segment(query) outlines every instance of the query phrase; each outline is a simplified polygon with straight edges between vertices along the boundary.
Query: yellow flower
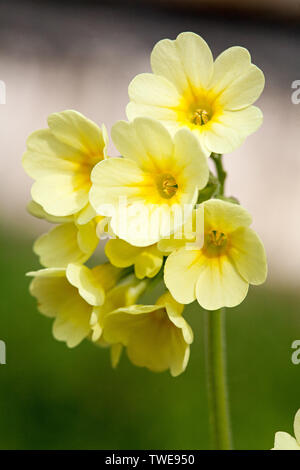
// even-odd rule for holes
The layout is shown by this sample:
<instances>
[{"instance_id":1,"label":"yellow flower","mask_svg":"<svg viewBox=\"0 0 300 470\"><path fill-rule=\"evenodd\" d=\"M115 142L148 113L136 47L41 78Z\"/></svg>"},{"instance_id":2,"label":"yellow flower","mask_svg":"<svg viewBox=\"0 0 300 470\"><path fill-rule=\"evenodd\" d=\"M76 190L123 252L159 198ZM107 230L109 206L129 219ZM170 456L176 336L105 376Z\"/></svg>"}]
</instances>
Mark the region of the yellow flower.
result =
<instances>
[{"instance_id":1,"label":"yellow flower","mask_svg":"<svg viewBox=\"0 0 300 470\"><path fill-rule=\"evenodd\" d=\"M275 435L275 439L274 446L273 450L300 450L300 409L299 409L296 414L294 421L294 430L295 438L293 437L289 434L285 432L277 432Z\"/></svg>"},{"instance_id":2,"label":"yellow flower","mask_svg":"<svg viewBox=\"0 0 300 470\"><path fill-rule=\"evenodd\" d=\"M129 306L136 303L141 294L144 292L147 285L147 281L138 281L133 275L129 275L118 284L107 291L105 298L105 302L99 306L96 306L93 310L90 322L93 333L92 336L92 340L101 344L101 345L106 344L102 336L103 330L103 322L106 315L111 312L119 308ZM117 361L113 361L116 366Z\"/></svg>"},{"instance_id":3,"label":"yellow flower","mask_svg":"<svg viewBox=\"0 0 300 470\"><path fill-rule=\"evenodd\" d=\"M99 240L96 234L96 225L93 220L84 225L80 225L73 223L67 223L61 224L53 228L48 232L39 237L34 243L33 250L39 257L41 264L46 267L65 267L70 263L84 263L94 252L98 244Z\"/></svg>"},{"instance_id":4,"label":"yellow flower","mask_svg":"<svg viewBox=\"0 0 300 470\"><path fill-rule=\"evenodd\" d=\"M98 162L106 158L107 134L104 126L100 129L97 125L76 111L69 110L58 113L51 114L48 119L49 129L39 130L30 135L27 141L27 150L23 156L23 166L28 175L35 180L31 192L33 200L42 206L43 210L54 216L67 216L80 212L78 223L87 223L95 214L89 203L89 191L91 186L90 175L93 168Z\"/></svg>"},{"instance_id":5,"label":"yellow flower","mask_svg":"<svg viewBox=\"0 0 300 470\"><path fill-rule=\"evenodd\" d=\"M134 265L135 274L138 279L142 279L145 277L153 278L160 270L163 262L163 253L159 251L156 244L145 247L135 247L120 239L110 239L105 246L105 253L109 260L114 266L121 267L127 267Z\"/></svg>"},{"instance_id":6,"label":"yellow flower","mask_svg":"<svg viewBox=\"0 0 300 470\"><path fill-rule=\"evenodd\" d=\"M34 277L30 285L30 292L38 301L38 308L41 313L47 316L55 319L53 326L53 335L57 340L66 342L67 346L71 348L77 346L82 340L90 335L92 331L91 329L90 320L94 306L101 305L105 302L106 293L117 282L121 271L107 263L90 269L82 265L70 264L65 268L49 268L26 274Z\"/></svg>"},{"instance_id":7,"label":"yellow flower","mask_svg":"<svg viewBox=\"0 0 300 470\"><path fill-rule=\"evenodd\" d=\"M88 260L95 250L99 241L98 235L101 233L100 224L105 218L95 215L94 211L86 211L83 218L81 210L78 214L67 216L53 216L49 214L38 204L31 200L26 209L36 217L44 219L50 222L60 224L38 238L34 244L33 249L35 253L39 256L40 262L44 267L65 267L70 263L83 263ZM89 212L92 217L87 217Z\"/></svg>"},{"instance_id":8,"label":"yellow flower","mask_svg":"<svg viewBox=\"0 0 300 470\"><path fill-rule=\"evenodd\" d=\"M184 304L191 303L196 299L202 307L208 310L214 310L223 307L233 307L242 302L247 293L249 284L259 285L265 281L267 273L266 254L262 243L257 235L249 226L251 222L251 216L245 209L238 205L214 199L202 203L196 212L204 211L203 243L199 246L185 246L174 250L166 260L164 278L167 287L176 300Z\"/></svg>"},{"instance_id":9,"label":"yellow flower","mask_svg":"<svg viewBox=\"0 0 300 470\"><path fill-rule=\"evenodd\" d=\"M231 47L220 54L214 62L212 54L206 42L199 36L190 32L180 33L175 41L164 39L157 43L152 52L151 63L153 74L148 73L140 74L134 78L129 86L129 97L131 101L127 107L127 117L131 120L139 116L147 116L160 120L172 133L184 126L190 128L200 141L205 152L229 153L239 146L247 136L257 130L262 122L262 113L257 107L251 106L259 97L264 87L264 76L261 70L251 63L250 53L243 47Z\"/></svg>"},{"instance_id":10,"label":"yellow flower","mask_svg":"<svg viewBox=\"0 0 300 470\"><path fill-rule=\"evenodd\" d=\"M207 160L203 153L197 140L188 129L183 129L177 132L173 139L161 123L147 118L138 118L131 123L119 122L112 128L112 138L117 148L125 158L109 158L97 164L92 173L92 180L93 184L90 193L90 201L97 213L102 215L111 217L111 228L117 236L136 246L145 246L153 244L162 236L169 234L176 226L181 224L183 220L177 221L176 210L186 208L183 218L190 214L198 196L198 190L203 188L207 183L209 175Z\"/></svg>"},{"instance_id":11,"label":"yellow flower","mask_svg":"<svg viewBox=\"0 0 300 470\"><path fill-rule=\"evenodd\" d=\"M126 347L128 356L134 365L142 367L146 367L152 371L159 372L169 369L172 376L177 376L185 370L188 362L190 349L189 346L193 340L193 334L191 328L185 320L182 315L183 306L177 303L169 293L165 293L158 300L155 305L132 305L128 307L119 308L106 315L103 320L103 336L105 341L114 344L121 344Z\"/></svg>"}]
</instances>

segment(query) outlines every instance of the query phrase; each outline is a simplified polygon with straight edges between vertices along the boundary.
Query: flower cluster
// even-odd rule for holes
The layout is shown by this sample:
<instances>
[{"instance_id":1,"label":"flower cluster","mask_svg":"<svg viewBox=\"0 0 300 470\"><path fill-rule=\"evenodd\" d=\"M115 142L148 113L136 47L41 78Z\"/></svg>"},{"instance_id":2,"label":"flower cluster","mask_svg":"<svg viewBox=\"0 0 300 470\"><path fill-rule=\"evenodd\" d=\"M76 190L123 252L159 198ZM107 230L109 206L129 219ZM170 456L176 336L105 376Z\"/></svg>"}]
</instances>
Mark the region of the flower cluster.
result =
<instances>
[{"instance_id":1,"label":"flower cluster","mask_svg":"<svg viewBox=\"0 0 300 470\"><path fill-rule=\"evenodd\" d=\"M29 213L57 225L35 241L34 249L44 269L28 273L33 279L30 285L30 293L37 298L39 312L54 319L53 330L55 338L74 348L86 337L101 346L110 348L113 367L117 364L124 347L131 362L157 372L169 369L173 377L183 372L188 362L193 333L183 315L184 305L196 301L207 310L236 306L245 298L250 284L263 284L267 272L265 251L257 234L250 228L251 216L234 198L226 198L223 193L225 175L220 154L236 149L262 123L262 112L251 104L258 98L264 87L263 73L253 64L247 49L232 46L213 61L212 53L204 40L194 33L181 33L175 41L162 40L155 46L151 56L152 74L142 74L135 77L129 86L128 122L118 121L111 130L112 139L121 156L113 159L107 155L108 136L104 126L100 127L72 109L50 115L47 129L34 132L28 139L22 165L28 175L35 180L31 190L32 200L28 206ZM153 305L142 304L140 299L155 281L164 282L165 290ZM97 266L91 257L105 232L111 237L105 246L106 262ZM209 156L216 165L217 175L209 170Z\"/></svg>"}]
</instances>

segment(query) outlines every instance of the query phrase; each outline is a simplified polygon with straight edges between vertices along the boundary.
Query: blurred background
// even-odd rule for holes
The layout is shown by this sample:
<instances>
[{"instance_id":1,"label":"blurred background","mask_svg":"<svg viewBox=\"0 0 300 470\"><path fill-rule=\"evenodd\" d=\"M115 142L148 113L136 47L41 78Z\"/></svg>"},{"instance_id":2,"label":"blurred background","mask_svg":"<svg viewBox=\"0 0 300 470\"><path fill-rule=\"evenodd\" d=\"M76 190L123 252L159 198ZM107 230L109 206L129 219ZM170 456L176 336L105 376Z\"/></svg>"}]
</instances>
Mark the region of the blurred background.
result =
<instances>
[{"instance_id":1,"label":"blurred background","mask_svg":"<svg viewBox=\"0 0 300 470\"><path fill-rule=\"evenodd\" d=\"M243 304L227 312L228 362L233 427L236 449L267 449L272 447L275 430L291 431L294 414L300 406L300 365L291 364L292 342L300 337L300 248L299 244L300 214L300 105L291 103L292 82L300 79L300 2L296 0L244 0L84 1L20 1L0 2L0 79L6 83L6 105L0 105L1 166L0 203L0 291L0 339L7 343L7 364L0 367L0 449L209 449L207 402L204 376L203 333L203 315L198 307L187 308L187 317L194 329L195 338L187 371L175 380L166 373L157 375L132 366L124 355L117 370L111 370L108 351L99 349L88 342L71 351L51 337L51 321L38 314L34 299L30 298L25 272L39 267L31 248L34 238L48 229L47 224L28 215L24 209L30 197L31 180L23 172L21 161L27 136L34 130L45 127L49 113L66 109L76 109L98 123L105 122L109 130L115 120L124 119L128 84L137 73L150 71L149 55L155 43L165 37L174 39L179 32L190 30L204 36L215 56L232 45L244 46L250 50L254 63L264 70L267 86L258 103L264 114L264 125L234 153L223 158L229 174L227 193L236 196L253 215L255 228L265 242L269 263L269 278L264 286L252 289ZM111 145L109 154L116 155L116 151Z\"/></svg>"}]
</instances>

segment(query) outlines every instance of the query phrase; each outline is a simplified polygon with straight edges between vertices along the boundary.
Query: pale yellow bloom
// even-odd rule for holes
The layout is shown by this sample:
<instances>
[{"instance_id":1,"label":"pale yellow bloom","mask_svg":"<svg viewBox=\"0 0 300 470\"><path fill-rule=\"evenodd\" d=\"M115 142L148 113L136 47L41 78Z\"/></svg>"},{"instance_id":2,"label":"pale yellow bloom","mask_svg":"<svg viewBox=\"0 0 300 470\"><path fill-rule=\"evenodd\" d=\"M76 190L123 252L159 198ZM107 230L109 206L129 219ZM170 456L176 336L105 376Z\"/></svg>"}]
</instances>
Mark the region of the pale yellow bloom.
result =
<instances>
[{"instance_id":1,"label":"pale yellow bloom","mask_svg":"<svg viewBox=\"0 0 300 470\"><path fill-rule=\"evenodd\" d=\"M188 362L190 350L189 346L193 340L193 334L191 328L185 320L182 315L183 306L177 303L169 293L165 293L157 301L155 305L133 305L126 307L116 309L105 316L103 320L103 336L105 341L114 344L122 344L126 349L129 358L133 364L142 367L146 367L152 371L159 372L169 369L172 376L177 376L185 370Z\"/></svg>"},{"instance_id":2,"label":"pale yellow bloom","mask_svg":"<svg viewBox=\"0 0 300 470\"><path fill-rule=\"evenodd\" d=\"M97 164L92 173L92 180L93 184L90 193L90 200L96 212L101 215L111 217L111 227L115 234L129 243L136 246L145 246L153 244L158 241L161 236L168 235L176 226L176 209L187 207L184 216L188 216L197 200L198 190L203 188L207 183L209 175L207 160L201 149L197 140L188 129L183 129L177 132L173 139L163 125L154 120L146 118L137 118L131 123L119 122L112 128L112 138L118 150L126 158L109 158Z\"/></svg>"},{"instance_id":3,"label":"pale yellow bloom","mask_svg":"<svg viewBox=\"0 0 300 470\"><path fill-rule=\"evenodd\" d=\"M275 439L274 446L273 450L300 450L300 409L299 409L296 414L294 421L294 432L295 438L289 434L285 432L277 432L275 435Z\"/></svg>"},{"instance_id":4,"label":"pale yellow bloom","mask_svg":"<svg viewBox=\"0 0 300 470\"><path fill-rule=\"evenodd\" d=\"M105 302L99 306L96 306L93 310L90 322L93 331L92 340L101 344L106 344L102 337L103 327L103 320L107 314L119 308L129 306L136 303L141 294L144 292L147 285L146 281L138 281L133 275L129 275L118 284L110 289L106 294ZM116 361L114 361L116 365Z\"/></svg>"},{"instance_id":5,"label":"pale yellow bloom","mask_svg":"<svg viewBox=\"0 0 300 470\"><path fill-rule=\"evenodd\" d=\"M262 242L254 231L249 227L251 223L251 215L239 205L215 199L211 199L200 205L196 212L204 210L204 219L203 236L204 242L201 246L189 247L185 246L175 249L166 260L164 278L167 287L176 300L184 304L191 303L196 299L202 307L208 310L214 310L223 307L233 307L241 303L247 293L249 284L259 285L265 281L267 273L266 255ZM172 249L170 240L168 250Z\"/></svg>"},{"instance_id":6,"label":"pale yellow bloom","mask_svg":"<svg viewBox=\"0 0 300 470\"><path fill-rule=\"evenodd\" d=\"M53 216L68 216L77 213L79 218L78 223L85 223L92 219L95 215L89 204L89 191L91 186L90 175L93 168L98 162L106 158L107 134L103 125L101 130L97 125L76 111L69 110L58 113L51 114L48 119L49 129L39 130L30 135L27 141L27 150L23 156L23 166L28 175L35 180L31 192L33 200L42 206L43 210Z\"/></svg>"},{"instance_id":7,"label":"pale yellow bloom","mask_svg":"<svg viewBox=\"0 0 300 470\"><path fill-rule=\"evenodd\" d=\"M208 45L201 37L191 32L180 33L176 40L165 39L158 42L151 53L151 63L153 74L146 73L136 76L129 85L129 92L130 102L127 107L127 116L131 120L139 116L148 116L159 120L173 133L181 127L188 127L197 136L203 148L208 154L212 152L223 153L230 152L239 146L247 136L257 130L262 122L262 113L257 107L251 106L259 97L264 87L264 76L261 70L251 63L250 53L243 47L231 47L219 55L215 61Z\"/></svg>"},{"instance_id":8,"label":"pale yellow bloom","mask_svg":"<svg viewBox=\"0 0 300 470\"><path fill-rule=\"evenodd\" d=\"M34 277L30 285L30 293L37 298L39 311L48 317L55 318L53 325L53 335L57 340L66 342L67 346L71 348L76 346L85 338L89 337L92 333L90 322L91 316L94 306L102 305L105 300L106 292L113 287L119 278L121 270L107 263L90 269L85 266L76 264L70 264L66 268L50 268L28 273L28 275Z\"/></svg>"},{"instance_id":9,"label":"pale yellow bloom","mask_svg":"<svg viewBox=\"0 0 300 470\"><path fill-rule=\"evenodd\" d=\"M33 248L34 252L39 256L40 262L44 267L65 267L70 263L83 263L88 260L95 250L99 241L98 235L101 235L100 224L105 218L91 213L92 209L90 205L90 215L93 217L87 217L89 211L85 211L84 217L82 210L77 214L63 217L53 216L44 211L42 207L31 200L26 209L36 217L41 218L56 224L60 224L50 230L49 232L42 235L35 241Z\"/></svg>"},{"instance_id":10,"label":"pale yellow bloom","mask_svg":"<svg viewBox=\"0 0 300 470\"><path fill-rule=\"evenodd\" d=\"M84 225L80 225L73 223L65 223L54 227L49 232L42 235L36 240L33 246L33 250L39 257L41 264L46 267L65 267L70 263L84 263L94 252L98 244L99 240L96 233L96 224L93 220Z\"/></svg>"},{"instance_id":11,"label":"pale yellow bloom","mask_svg":"<svg viewBox=\"0 0 300 470\"><path fill-rule=\"evenodd\" d=\"M158 249L156 244L145 247L138 247L131 245L123 240L119 239L110 239L105 246L105 253L109 260L114 266L121 267L127 267L134 265L135 276L139 279L146 277L152 278L160 271L163 261L163 253Z\"/></svg>"}]
</instances>

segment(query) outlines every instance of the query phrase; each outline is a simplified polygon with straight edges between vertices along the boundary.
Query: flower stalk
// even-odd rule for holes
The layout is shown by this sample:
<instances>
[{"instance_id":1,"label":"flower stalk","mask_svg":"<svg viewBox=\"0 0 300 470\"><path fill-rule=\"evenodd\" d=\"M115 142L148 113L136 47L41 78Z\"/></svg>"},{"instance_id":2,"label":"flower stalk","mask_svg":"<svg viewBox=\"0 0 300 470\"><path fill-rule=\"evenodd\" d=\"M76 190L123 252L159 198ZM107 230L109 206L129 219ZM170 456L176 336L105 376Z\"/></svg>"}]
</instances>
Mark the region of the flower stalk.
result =
<instances>
[{"instance_id":1,"label":"flower stalk","mask_svg":"<svg viewBox=\"0 0 300 470\"><path fill-rule=\"evenodd\" d=\"M214 450L228 450L232 449L232 444L228 398L226 360L225 318L225 309L205 312L205 342L206 370L208 390L209 410L212 439L212 446Z\"/></svg>"},{"instance_id":2,"label":"flower stalk","mask_svg":"<svg viewBox=\"0 0 300 470\"><path fill-rule=\"evenodd\" d=\"M220 309L205 312L205 330L206 370L209 405L209 411L211 430L212 443L213 449L220 450L228 450L232 449L232 443L229 408L227 380L226 357L225 311L225 307ZM219 185L218 192L220 196L224 196L224 187L227 174L223 167L222 154L212 153L211 157L215 164Z\"/></svg>"},{"instance_id":3,"label":"flower stalk","mask_svg":"<svg viewBox=\"0 0 300 470\"><path fill-rule=\"evenodd\" d=\"M211 157L214 162L216 169L218 178L220 185L219 191L219 195L224 196L224 190L225 182L227 174L223 167L222 156L222 154L213 153L212 152Z\"/></svg>"}]
</instances>

